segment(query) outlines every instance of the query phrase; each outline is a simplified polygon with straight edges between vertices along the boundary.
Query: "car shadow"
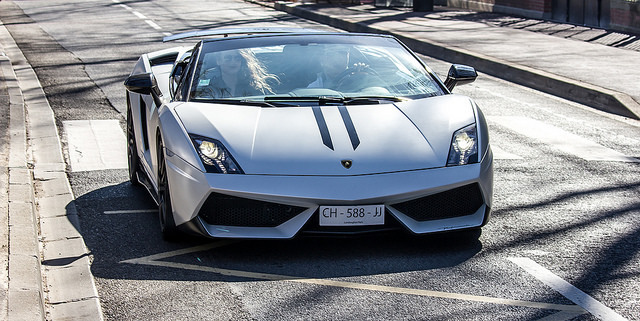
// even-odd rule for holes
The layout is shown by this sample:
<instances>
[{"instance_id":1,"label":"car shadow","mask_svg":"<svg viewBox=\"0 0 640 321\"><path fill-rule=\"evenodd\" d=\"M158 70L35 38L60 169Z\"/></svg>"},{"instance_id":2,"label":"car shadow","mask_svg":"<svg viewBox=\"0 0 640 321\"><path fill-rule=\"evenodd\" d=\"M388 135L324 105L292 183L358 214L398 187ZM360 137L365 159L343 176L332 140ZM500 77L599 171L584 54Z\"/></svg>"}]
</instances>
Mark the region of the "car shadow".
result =
<instances>
[{"instance_id":1,"label":"car shadow","mask_svg":"<svg viewBox=\"0 0 640 321\"><path fill-rule=\"evenodd\" d=\"M246 277L239 277L237 273L217 273L218 270L244 271L307 278L349 277L437 269L460 265L482 251L482 243L475 237L467 238L468 234L448 233L425 236L413 236L402 232L343 237L311 237L302 235L289 240L213 240L187 235L181 241L169 242L162 240L157 214L151 210L158 208L145 190L127 182L96 189L76 198L74 205L79 215L81 233L92 257L92 273L99 278L147 280L176 280L247 281ZM152 255L161 255L161 259L148 259L146 265L139 262ZM216 242L225 245L218 247ZM137 260L138 264L130 264Z\"/></svg>"}]
</instances>

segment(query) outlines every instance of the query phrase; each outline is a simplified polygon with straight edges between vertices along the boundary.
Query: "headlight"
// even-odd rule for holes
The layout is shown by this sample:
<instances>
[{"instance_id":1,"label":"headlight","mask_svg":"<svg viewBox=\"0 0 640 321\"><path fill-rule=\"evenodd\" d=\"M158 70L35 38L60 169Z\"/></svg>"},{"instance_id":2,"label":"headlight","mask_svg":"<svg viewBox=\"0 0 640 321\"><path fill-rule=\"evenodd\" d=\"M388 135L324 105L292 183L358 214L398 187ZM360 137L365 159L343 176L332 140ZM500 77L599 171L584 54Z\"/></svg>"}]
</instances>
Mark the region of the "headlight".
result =
<instances>
[{"instance_id":1,"label":"headlight","mask_svg":"<svg viewBox=\"0 0 640 321\"><path fill-rule=\"evenodd\" d=\"M455 132L453 137L447 162L447 166L463 165L478 162L478 143L476 125L472 124Z\"/></svg>"},{"instance_id":2,"label":"headlight","mask_svg":"<svg viewBox=\"0 0 640 321\"><path fill-rule=\"evenodd\" d=\"M219 141L195 135L190 135L195 148L202 161L207 172L230 174L242 174L242 171L233 158L226 149Z\"/></svg>"}]
</instances>

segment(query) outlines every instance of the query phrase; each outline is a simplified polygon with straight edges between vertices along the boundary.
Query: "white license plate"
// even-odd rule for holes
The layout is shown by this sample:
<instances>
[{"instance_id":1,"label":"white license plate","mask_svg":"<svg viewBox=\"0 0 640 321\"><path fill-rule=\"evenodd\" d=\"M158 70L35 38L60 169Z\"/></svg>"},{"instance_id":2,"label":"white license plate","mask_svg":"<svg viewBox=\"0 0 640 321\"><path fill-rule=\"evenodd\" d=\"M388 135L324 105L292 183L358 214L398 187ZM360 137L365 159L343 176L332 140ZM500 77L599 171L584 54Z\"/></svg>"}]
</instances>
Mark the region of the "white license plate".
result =
<instances>
[{"instance_id":1,"label":"white license plate","mask_svg":"<svg viewBox=\"0 0 640 321\"><path fill-rule=\"evenodd\" d=\"M378 225L384 225L385 208L384 205L367 205L359 206L320 206L319 211L319 222L320 226L355 226Z\"/></svg>"}]
</instances>

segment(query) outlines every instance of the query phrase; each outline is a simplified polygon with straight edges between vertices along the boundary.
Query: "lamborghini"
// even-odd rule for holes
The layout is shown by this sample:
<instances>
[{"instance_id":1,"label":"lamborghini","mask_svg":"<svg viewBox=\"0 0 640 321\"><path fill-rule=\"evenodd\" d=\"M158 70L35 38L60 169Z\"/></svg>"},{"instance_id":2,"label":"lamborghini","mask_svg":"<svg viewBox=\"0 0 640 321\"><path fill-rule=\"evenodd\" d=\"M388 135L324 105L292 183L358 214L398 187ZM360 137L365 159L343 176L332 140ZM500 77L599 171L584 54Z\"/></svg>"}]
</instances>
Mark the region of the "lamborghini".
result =
<instances>
[{"instance_id":1,"label":"lamborghini","mask_svg":"<svg viewBox=\"0 0 640 321\"><path fill-rule=\"evenodd\" d=\"M493 159L486 120L479 106L469 97L451 93L455 86L475 81L477 75L475 68L453 64L443 82L417 55L393 36L276 28L237 28L197 31L165 37L165 42L178 41L179 45L140 56L126 82L128 159L129 177L132 184L144 186L157 204L162 235L169 240L178 238L186 232L215 238L287 239L303 234L340 235L400 230L415 234L455 231L479 231L490 218L493 190Z\"/></svg>"}]
</instances>

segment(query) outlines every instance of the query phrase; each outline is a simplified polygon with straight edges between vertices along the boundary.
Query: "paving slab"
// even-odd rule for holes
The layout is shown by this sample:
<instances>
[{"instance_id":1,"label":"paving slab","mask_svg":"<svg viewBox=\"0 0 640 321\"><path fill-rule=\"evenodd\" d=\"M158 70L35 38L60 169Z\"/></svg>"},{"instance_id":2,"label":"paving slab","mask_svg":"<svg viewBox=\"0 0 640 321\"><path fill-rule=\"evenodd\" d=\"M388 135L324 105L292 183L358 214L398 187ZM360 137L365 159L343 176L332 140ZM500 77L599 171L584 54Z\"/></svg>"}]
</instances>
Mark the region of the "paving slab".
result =
<instances>
[{"instance_id":1,"label":"paving slab","mask_svg":"<svg viewBox=\"0 0 640 321\"><path fill-rule=\"evenodd\" d=\"M101 311L99 299L95 298L91 298L73 302L68 302L56 304L52 304L49 313L52 320L95 320L96 311Z\"/></svg>"},{"instance_id":2,"label":"paving slab","mask_svg":"<svg viewBox=\"0 0 640 321\"><path fill-rule=\"evenodd\" d=\"M43 249L43 259L42 264L45 269L52 270L72 267L75 266L90 266L90 259L88 250L82 238L75 238L73 239L69 239L47 242Z\"/></svg>"},{"instance_id":3,"label":"paving slab","mask_svg":"<svg viewBox=\"0 0 640 321\"><path fill-rule=\"evenodd\" d=\"M9 292L8 299L10 303L8 309L9 320L14 321L25 321L44 320L44 312L43 308L44 304L42 297L35 291L20 289L10 289Z\"/></svg>"},{"instance_id":4,"label":"paving slab","mask_svg":"<svg viewBox=\"0 0 640 321\"><path fill-rule=\"evenodd\" d=\"M43 242L62 240L68 240L74 238L80 238L82 237L79 231L79 219L77 215L65 215L67 216L47 217L40 217L40 228L41 238Z\"/></svg>"},{"instance_id":5,"label":"paving slab","mask_svg":"<svg viewBox=\"0 0 640 321\"><path fill-rule=\"evenodd\" d=\"M48 197L41 197L37 199L39 214L39 218L45 218L61 216L65 216L68 214L77 214L75 211L75 207L72 203L74 200L72 193L67 193ZM73 210L67 209L72 206Z\"/></svg>"}]
</instances>

